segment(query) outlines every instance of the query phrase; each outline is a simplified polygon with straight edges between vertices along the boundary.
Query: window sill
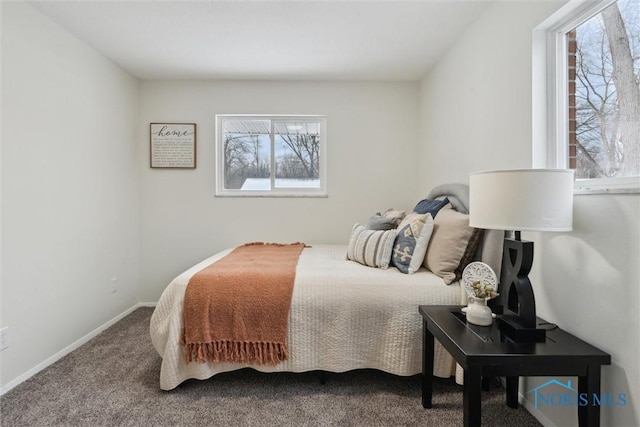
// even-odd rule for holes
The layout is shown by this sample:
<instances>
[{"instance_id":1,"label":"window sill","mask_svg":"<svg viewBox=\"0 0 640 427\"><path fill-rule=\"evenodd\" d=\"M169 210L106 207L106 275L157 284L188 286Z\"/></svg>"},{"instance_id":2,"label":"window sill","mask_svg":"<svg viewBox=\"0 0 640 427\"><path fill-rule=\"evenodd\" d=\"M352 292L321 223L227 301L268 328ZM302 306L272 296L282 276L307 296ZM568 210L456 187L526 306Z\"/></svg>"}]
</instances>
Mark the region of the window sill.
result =
<instances>
[{"instance_id":1,"label":"window sill","mask_svg":"<svg viewBox=\"0 0 640 427\"><path fill-rule=\"evenodd\" d=\"M250 192L246 192L238 193L235 192L231 193L216 193L214 197L231 198L327 198L329 194L322 192L324 193L298 193L280 192L276 193L272 192L268 193Z\"/></svg>"},{"instance_id":2,"label":"window sill","mask_svg":"<svg viewBox=\"0 0 640 427\"><path fill-rule=\"evenodd\" d=\"M574 195L591 195L614 194L640 194L640 182L622 185L610 185L602 184L590 185L586 183L582 184L577 184L574 189Z\"/></svg>"}]
</instances>

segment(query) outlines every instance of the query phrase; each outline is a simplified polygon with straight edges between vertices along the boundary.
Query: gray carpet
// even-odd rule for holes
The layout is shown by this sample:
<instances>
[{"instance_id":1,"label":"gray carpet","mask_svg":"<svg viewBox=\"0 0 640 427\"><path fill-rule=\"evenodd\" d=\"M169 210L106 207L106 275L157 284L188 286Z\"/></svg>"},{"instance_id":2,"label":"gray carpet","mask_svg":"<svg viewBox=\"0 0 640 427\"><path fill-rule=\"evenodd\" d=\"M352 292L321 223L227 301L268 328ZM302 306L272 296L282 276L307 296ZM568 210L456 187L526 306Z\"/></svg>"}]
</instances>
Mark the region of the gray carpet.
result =
<instances>
[{"instance_id":1,"label":"gray carpet","mask_svg":"<svg viewBox=\"0 0 640 427\"><path fill-rule=\"evenodd\" d=\"M163 426L167 425L252 426L462 426L462 388L451 379L437 379L434 386L433 408L427 411L421 407L420 376L400 377L372 370L355 371L343 374L325 373L323 385L320 372L263 374L249 369L218 375L206 381L189 380L171 392L159 390L159 373L161 360L151 345L148 329L152 308L140 308L80 348L0 397L0 424L5 427L16 426ZM491 391L483 393L483 426L539 426L538 422L524 408L510 409L505 405L503 390L493 387Z\"/></svg>"}]
</instances>

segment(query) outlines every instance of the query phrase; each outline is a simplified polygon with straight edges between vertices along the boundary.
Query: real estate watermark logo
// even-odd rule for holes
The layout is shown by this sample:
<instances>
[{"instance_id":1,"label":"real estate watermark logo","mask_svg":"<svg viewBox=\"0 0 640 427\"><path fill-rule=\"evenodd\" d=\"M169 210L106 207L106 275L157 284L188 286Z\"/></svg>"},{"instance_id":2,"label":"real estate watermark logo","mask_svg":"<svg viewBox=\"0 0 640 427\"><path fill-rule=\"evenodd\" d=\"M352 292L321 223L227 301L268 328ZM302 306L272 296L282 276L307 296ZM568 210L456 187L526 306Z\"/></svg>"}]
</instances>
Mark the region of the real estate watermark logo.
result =
<instances>
[{"instance_id":1,"label":"real estate watermark logo","mask_svg":"<svg viewBox=\"0 0 640 427\"><path fill-rule=\"evenodd\" d=\"M526 392L526 394L534 393L534 407L538 408L542 406L570 406L574 407L581 406L594 406L607 407L626 406L627 402L627 398L626 393L594 393L578 392L571 384L571 380L567 380L566 384L556 379L552 379Z\"/></svg>"}]
</instances>

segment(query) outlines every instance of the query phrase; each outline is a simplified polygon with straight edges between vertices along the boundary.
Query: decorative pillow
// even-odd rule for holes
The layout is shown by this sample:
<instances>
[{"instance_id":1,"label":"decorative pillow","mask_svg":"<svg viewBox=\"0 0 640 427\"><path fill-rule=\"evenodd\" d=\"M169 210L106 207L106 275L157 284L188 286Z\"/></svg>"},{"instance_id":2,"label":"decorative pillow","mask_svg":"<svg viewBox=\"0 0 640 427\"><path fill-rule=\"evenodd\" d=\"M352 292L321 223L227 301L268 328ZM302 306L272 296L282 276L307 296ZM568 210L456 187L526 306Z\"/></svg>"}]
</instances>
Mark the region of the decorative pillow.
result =
<instances>
[{"instance_id":1,"label":"decorative pillow","mask_svg":"<svg viewBox=\"0 0 640 427\"><path fill-rule=\"evenodd\" d=\"M394 229L397 227L399 220L396 218L383 216L379 213L377 213L369 218L367 222L367 229L374 230L387 230Z\"/></svg>"},{"instance_id":2,"label":"decorative pillow","mask_svg":"<svg viewBox=\"0 0 640 427\"><path fill-rule=\"evenodd\" d=\"M347 253L347 259L352 260L364 265L386 269L389 267L391 256L396 235L396 229L384 231L380 230L368 230L360 224L355 224L352 230Z\"/></svg>"},{"instance_id":3,"label":"decorative pillow","mask_svg":"<svg viewBox=\"0 0 640 427\"><path fill-rule=\"evenodd\" d=\"M456 278L455 270L458 268L468 246L475 228L469 226L469 216L458 212L452 209L442 209L435 218L434 223L434 228L429 246L425 257L424 264L429 270L443 279L446 284L452 283Z\"/></svg>"},{"instance_id":4,"label":"decorative pillow","mask_svg":"<svg viewBox=\"0 0 640 427\"><path fill-rule=\"evenodd\" d=\"M424 214L411 213L406 216L399 225L393 249L392 264L405 274L411 274L417 272L423 263L425 255L433 229L434 221L430 213Z\"/></svg>"},{"instance_id":5,"label":"decorative pillow","mask_svg":"<svg viewBox=\"0 0 640 427\"><path fill-rule=\"evenodd\" d=\"M445 206L450 203L446 196L443 200L435 199L436 200L424 199L422 200L415 206L414 211L415 213L422 214L431 213L432 218L436 218L438 212Z\"/></svg>"},{"instance_id":6,"label":"decorative pillow","mask_svg":"<svg viewBox=\"0 0 640 427\"><path fill-rule=\"evenodd\" d=\"M382 216L395 219L397 221L396 225L398 225L405 216L405 211L404 211L391 208L383 212Z\"/></svg>"},{"instance_id":7,"label":"decorative pillow","mask_svg":"<svg viewBox=\"0 0 640 427\"><path fill-rule=\"evenodd\" d=\"M387 230L396 228L400 222L405 216L405 212L400 210L393 209L389 209L382 213L377 213L368 219L367 228L373 230Z\"/></svg>"},{"instance_id":8,"label":"decorative pillow","mask_svg":"<svg viewBox=\"0 0 640 427\"><path fill-rule=\"evenodd\" d=\"M484 233L485 229L474 228L462 258L458 266L455 271L455 281L460 280L463 272L467 265L474 261L477 249L479 245L483 238Z\"/></svg>"}]
</instances>

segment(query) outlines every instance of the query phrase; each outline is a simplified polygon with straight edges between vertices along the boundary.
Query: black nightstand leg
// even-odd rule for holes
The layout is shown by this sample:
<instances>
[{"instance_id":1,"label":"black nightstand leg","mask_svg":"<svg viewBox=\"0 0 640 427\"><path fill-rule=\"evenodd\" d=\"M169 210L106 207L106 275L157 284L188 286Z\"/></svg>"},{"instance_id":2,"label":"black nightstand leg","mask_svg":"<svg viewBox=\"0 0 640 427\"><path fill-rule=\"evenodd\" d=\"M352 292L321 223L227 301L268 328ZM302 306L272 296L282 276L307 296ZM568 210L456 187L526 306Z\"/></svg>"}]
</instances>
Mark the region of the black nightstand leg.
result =
<instances>
[{"instance_id":1,"label":"black nightstand leg","mask_svg":"<svg viewBox=\"0 0 640 427\"><path fill-rule=\"evenodd\" d=\"M511 408L517 409L519 406L518 400L519 376L506 376L506 404Z\"/></svg>"},{"instance_id":2,"label":"black nightstand leg","mask_svg":"<svg viewBox=\"0 0 640 427\"><path fill-rule=\"evenodd\" d=\"M431 408L432 406L433 372L434 360L434 336L429 332L426 320L423 320L423 341L422 364L422 404L424 408Z\"/></svg>"},{"instance_id":3,"label":"black nightstand leg","mask_svg":"<svg viewBox=\"0 0 640 427\"><path fill-rule=\"evenodd\" d=\"M466 366L464 370L464 386L463 397L464 419L464 427L476 426L479 427L481 424L481 396L482 384L481 367L470 367Z\"/></svg>"},{"instance_id":4,"label":"black nightstand leg","mask_svg":"<svg viewBox=\"0 0 640 427\"><path fill-rule=\"evenodd\" d=\"M600 404L594 404L594 395L600 398L601 365L589 365L587 368L587 375L578 377L578 391L581 396L586 396L588 400L588 404L583 406L578 406L578 416L579 426L584 427L598 427L600 424Z\"/></svg>"}]
</instances>

